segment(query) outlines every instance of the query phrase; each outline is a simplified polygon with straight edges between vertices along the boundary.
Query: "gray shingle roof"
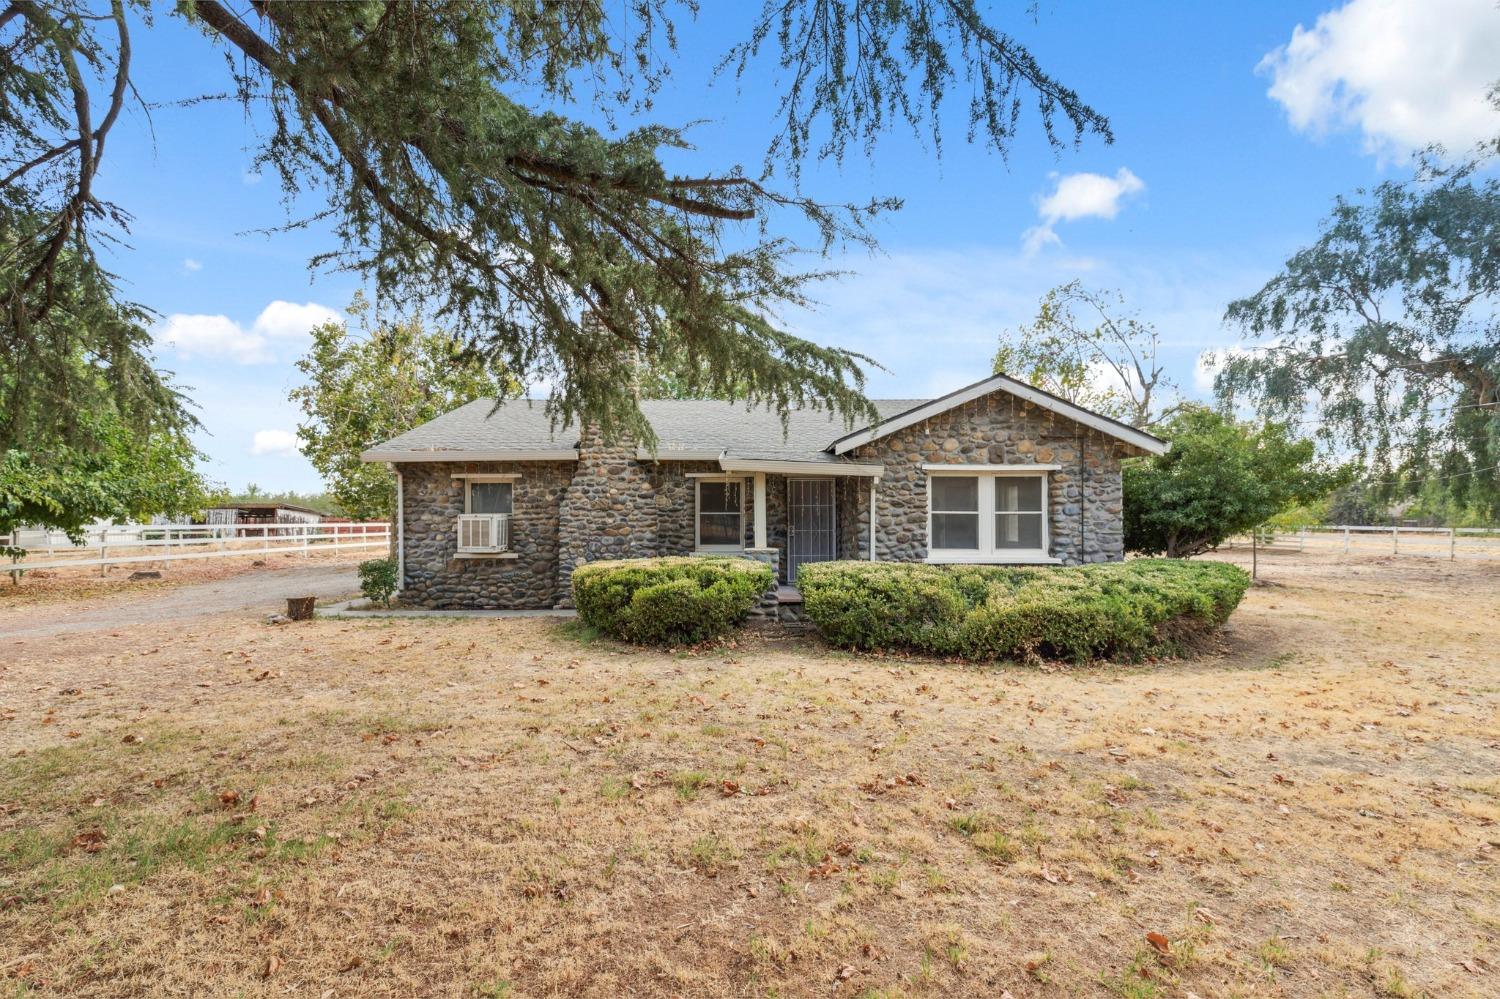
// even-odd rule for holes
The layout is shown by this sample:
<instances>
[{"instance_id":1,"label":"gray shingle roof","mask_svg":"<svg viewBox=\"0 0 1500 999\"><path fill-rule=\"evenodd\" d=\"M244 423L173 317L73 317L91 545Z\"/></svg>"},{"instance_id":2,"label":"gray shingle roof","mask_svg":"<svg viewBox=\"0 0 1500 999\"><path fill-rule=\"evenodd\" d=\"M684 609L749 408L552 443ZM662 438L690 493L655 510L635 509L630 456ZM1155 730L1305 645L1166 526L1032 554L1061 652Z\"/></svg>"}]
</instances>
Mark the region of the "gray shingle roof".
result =
<instances>
[{"instance_id":1,"label":"gray shingle roof","mask_svg":"<svg viewBox=\"0 0 1500 999\"><path fill-rule=\"evenodd\" d=\"M743 403L701 400L645 400L640 407L659 438L658 455L668 457L672 451L734 452L737 456L816 461L833 458L822 451L853 428L828 412L809 409L791 410L785 430L777 413L764 408L747 409ZM366 454L443 457L443 452L493 453L574 449L578 446L578 427L553 427L542 401L521 399L504 402L497 411L492 398L473 401L372 449ZM926 400L871 400L883 420L922 404Z\"/></svg>"}]
</instances>

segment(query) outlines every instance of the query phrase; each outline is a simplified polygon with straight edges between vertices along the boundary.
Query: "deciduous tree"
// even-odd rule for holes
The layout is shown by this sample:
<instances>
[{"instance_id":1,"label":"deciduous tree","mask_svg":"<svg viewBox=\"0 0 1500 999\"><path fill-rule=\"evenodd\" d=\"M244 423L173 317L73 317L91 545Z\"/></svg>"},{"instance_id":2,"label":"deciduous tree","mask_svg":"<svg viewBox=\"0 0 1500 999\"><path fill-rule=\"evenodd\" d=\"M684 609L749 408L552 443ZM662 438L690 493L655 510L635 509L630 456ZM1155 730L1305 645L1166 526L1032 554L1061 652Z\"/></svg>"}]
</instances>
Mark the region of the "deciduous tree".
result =
<instances>
[{"instance_id":1,"label":"deciduous tree","mask_svg":"<svg viewBox=\"0 0 1500 999\"><path fill-rule=\"evenodd\" d=\"M1413 182L1388 182L1353 198L1338 198L1315 243L1297 252L1258 293L1229 305L1227 319L1241 327L1247 349L1222 354L1215 387L1223 403L1251 403L1263 417L1301 422L1328 446L1362 458L1382 495L1404 487L1415 493L1434 475L1474 504L1500 514L1500 252L1500 179L1477 175L1478 163L1445 170L1427 166Z\"/></svg>"},{"instance_id":2,"label":"deciduous tree","mask_svg":"<svg viewBox=\"0 0 1500 999\"><path fill-rule=\"evenodd\" d=\"M289 394L292 401L298 403L307 419L297 427L302 452L327 481L331 498L350 516L360 519L386 519L394 514L394 478L384 465L363 462L359 456L367 449L475 399L504 397L519 392L517 383L491 361L463 351L450 333L426 329L420 321L410 319L350 329L347 323L325 323L311 330L312 344L297 366L308 380ZM369 318L366 305L359 299L350 311L357 323Z\"/></svg>"},{"instance_id":3,"label":"deciduous tree","mask_svg":"<svg viewBox=\"0 0 1500 999\"><path fill-rule=\"evenodd\" d=\"M76 539L94 521L142 521L158 513L182 515L198 510L205 498L204 482L195 470L197 452L183 434L168 431L132 432L117 415L84 415L86 444L67 444L55 439L38 442L38 451L13 448L0 452L0 536L23 526L40 526L61 530Z\"/></svg>"},{"instance_id":4,"label":"deciduous tree","mask_svg":"<svg viewBox=\"0 0 1500 999\"><path fill-rule=\"evenodd\" d=\"M1074 403L1140 428L1149 428L1176 412L1180 405L1175 385L1158 358L1161 338L1154 325L1128 312L1119 293L1095 291L1075 281L1050 290L1042 300L1035 321L1014 331L1003 331L992 363L994 372L1009 374Z\"/></svg>"},{"instance_id":5,"label":"deciduous tree","mask_svg":"<svg viewBox=\"0 0 1500 999\"><path fill-rule=\"evenodd\" d=\"M1125 547L1129 550L1149 555L1189 558L1215 547L1228 538L1254 528L1290 505L1312 501L1347 480L1347 472L1323 468L1316 462L1314 441L1294 438L1285 425L1269 423L1259 428L1237 422L1202 406L1188 406L1154 430L1173 445L1166 454L1127 461L1123 470Z\"/></svg>"}]
</instances>

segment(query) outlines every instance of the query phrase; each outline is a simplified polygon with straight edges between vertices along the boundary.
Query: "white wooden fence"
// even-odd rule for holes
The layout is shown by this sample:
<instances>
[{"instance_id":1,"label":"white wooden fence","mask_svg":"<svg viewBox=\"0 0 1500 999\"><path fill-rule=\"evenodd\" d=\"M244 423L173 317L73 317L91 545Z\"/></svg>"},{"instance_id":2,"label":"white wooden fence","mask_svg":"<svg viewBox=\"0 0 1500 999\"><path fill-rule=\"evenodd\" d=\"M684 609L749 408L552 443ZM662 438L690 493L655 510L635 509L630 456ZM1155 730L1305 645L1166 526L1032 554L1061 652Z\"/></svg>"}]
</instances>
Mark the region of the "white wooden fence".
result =
<instances>
[{"instance_id":1,"label":"white wooden fence","mask_svg":"<svg viewBox=\"0 0 1500 999\"><path fill-rule=\"evenodd\" d=\"M1500 528L1434 528L1337 525L1333 526L1308 526L1292 529L1275 530L1268 527L1257 528L1255 540L1260 548L1275 552L1319 552L1327 554L1373 554L1426 556L1455 560L1461 558L1500 558ZM1251 542L1249 535L1235 539L1230 547L1248 547Z\"/></svg>"},{"instance_id":2,"label":"white wooden fence","mask_svg":"<svg viewBox=\"0 0 1500 999\"><path fill-rule=\"evenodd\" d=\"M111 565L286 553L308 555L314 551L389 548L391 528L385 522L301 524L290 523L202 525L198 524L129 525L90 529L77 545L56 532L43 536L0 536L0 546L20 541L27 547L26 557L12 563L0 559L0 573L16 569L25 570L99 566L101 574Z\"/></svg>"}]
</instances>

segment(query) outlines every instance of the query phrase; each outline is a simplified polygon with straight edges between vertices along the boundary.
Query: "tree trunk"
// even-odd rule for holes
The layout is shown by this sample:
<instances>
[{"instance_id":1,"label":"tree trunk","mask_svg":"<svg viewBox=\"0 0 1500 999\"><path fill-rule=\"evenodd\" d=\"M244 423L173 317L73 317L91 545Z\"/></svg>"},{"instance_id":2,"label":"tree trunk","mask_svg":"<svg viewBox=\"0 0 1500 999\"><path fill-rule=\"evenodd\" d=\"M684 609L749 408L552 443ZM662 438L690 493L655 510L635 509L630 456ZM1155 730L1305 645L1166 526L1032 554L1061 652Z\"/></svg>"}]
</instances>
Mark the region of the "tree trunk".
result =
<instances>
[{"instance_id":1,"label":"tree trunk","mask_svg":"<svg viewBox=\"0 0 1500 999\"><path fill-rule=\"evenodd\" d=\"M294 621L312 620L316 601L315 596L287 598L287 617Z\"/></svg>"}]
</instances>

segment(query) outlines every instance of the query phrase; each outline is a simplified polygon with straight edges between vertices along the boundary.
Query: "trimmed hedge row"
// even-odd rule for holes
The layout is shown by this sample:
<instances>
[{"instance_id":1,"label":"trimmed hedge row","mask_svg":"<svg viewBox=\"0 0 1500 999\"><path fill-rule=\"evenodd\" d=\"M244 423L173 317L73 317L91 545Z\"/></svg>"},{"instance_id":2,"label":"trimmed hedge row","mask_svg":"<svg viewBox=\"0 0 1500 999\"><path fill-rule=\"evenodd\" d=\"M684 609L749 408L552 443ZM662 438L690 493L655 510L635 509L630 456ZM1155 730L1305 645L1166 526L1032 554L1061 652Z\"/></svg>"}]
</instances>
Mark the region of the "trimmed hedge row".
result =
<instances>
[{"instance_id":1,"label":"trimmed hedge row","mask_svg":"<svg viewBox=\"0 0 1500 999\"><path fill-rule=\"evenodd\" d=\"M1083 661L1094 658L1130 659L1180 650L1184 640L1222 624L1238 604L1251 581L1243 569L1222 563L1140 558L1128 562L1072 567L1009 567L856 562L828 562L805 566L797 578L806 613L832 644L861 649L906 649L930 654L980 660L1040 657Z\"/></svg>"},{"instance_id":2,"label":"trimmed hedge row","mask_svg":"<svg viewBox=\"0 0 1500 999\"><path fill-rule=\"evenodd\" d=\"M764 563L736 557L666 557L641 559L597 561L580 566L572 573L573 600L583 622L613 637L638 644L669 646L694 644L718 636L745 619L771 583L771 568Z\"/></svg>"}]
</instances>

